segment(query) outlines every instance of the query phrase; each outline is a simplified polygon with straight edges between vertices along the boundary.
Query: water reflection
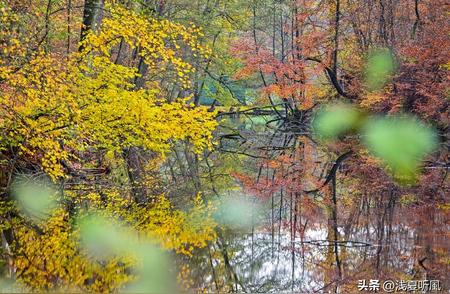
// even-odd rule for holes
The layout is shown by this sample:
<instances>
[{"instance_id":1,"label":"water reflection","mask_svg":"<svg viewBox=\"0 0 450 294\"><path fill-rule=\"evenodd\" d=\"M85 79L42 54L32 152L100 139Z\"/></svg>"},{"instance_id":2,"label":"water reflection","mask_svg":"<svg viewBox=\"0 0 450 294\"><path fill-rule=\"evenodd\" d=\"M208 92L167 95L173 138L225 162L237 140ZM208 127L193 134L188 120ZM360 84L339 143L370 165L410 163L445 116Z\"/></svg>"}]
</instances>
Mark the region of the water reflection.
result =
<instances>
[{"instance_id":1,"label":"water reflection","mask_svg":"<svg viewBox=\"0 0 450 294\"><path fill-rule=\"evenodd\" d=\"M218 242L199 252L190 260L191 272L197 290L237 292L340 292L357 291L356 287L359 279L395 279L399 280L440 279L442 288L447 289L450 278L449 263L450 241L448 237L449 223L449 214L430 207L417 210L398 208L385 224L367 214L367 221L355 221L350 229L343 226L338 226L339 232L338 251L341 264L341 276L333 252L334 242L330 236L331 226L325 222L309 223L302 236L293 236L289 228L283 227L273 235L269 224L256 228L253 233L224 232ZM428 215L419 219L417 215Z\"/></svg>"},{"instance_id":2,"label":"water reflection","mask_svg":"<svg viewBox=\"0 0 450 294\"><path fill-rule=\"evenodd\" d=\"M252 212L253 226L246 231L237 231L224 228L220 230L218 241L206 248L197 251L194 256L181 262L189 265L193 284L191 290L213 292L337 292L341 293L358 292L357 285L359 279L400 280L440 280L442 289L450 289L450 216L449 209L437 205L434 199L446 199L446 188L436 190L428 203L424 201L428 187L399 188L381 169L368 169L370 159L358 150L357 159L349 158L355 154L331 155L323 146L319 146L302 125L272 127L273 116L262 116L255 118L232 118L232 124L222 123L223 129L219 131L220 144L216 155L210 156L209 175L213 179L215 166L220 166L222 154L232 154L234 167L237 171L233 176L242 193L264 205ZM435 171L434 176L441 176L444 171ZM240 125L240 127L232 129L230 125ZM448 187L448 182L442 182L443 186Z\"/></svg>"}]
</instances>

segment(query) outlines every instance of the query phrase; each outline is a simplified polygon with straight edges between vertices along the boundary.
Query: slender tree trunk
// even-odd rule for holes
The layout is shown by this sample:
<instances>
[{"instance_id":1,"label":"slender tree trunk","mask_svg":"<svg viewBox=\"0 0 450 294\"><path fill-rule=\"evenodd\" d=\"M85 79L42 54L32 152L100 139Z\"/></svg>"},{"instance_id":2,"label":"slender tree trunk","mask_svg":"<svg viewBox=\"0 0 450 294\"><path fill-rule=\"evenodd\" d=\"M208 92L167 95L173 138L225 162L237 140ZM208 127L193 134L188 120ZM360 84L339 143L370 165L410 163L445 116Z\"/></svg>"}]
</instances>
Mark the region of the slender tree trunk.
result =
<instances>
[{"instance_id":1,"label":"slender tree trunk","mask_svg":"<svg viewBox=\"0 0 450 294\"><path fill-rule=\"evenodd\" d=\"M104 4L104 0L86 0L84 5L83 18L82 26L80 36L80 43L85 39L87 35L90 30L96 31L100 25L102 20ZM82 51L85 47L82 45L80 45L79 50Z\"/></svg>"},{"instance_id":2,"label":"slender tree trunk","mask_svg":"<svg viewBox=\"0 0 450 294\"><path fill-rule=\"evenodd\" d=\"M144 203L147 199L145 183L143 183L144 175L143 164L143 158L139 148L135 147L130 147L124 151L124 156L126 160L128 176L131 188L131 195L136 203Z\"/></svg>"},{"instance_id":3,"label":"slender tree trunk","mask_svg":"<svg viewBox=\"0 0 450 294\"><path fill-rule=\"evenodd\" d=\"M338 244L339 236L338 228L337 213L337 205L336 184L336 174L335 174L332 179L332 195L333 207L332 211L333 225L334 248L335 257L337 270L338 270L339 277L342 278L342 274L341 261L340 261Z\"/></svg>"},{"instance_id":4,"label":"slender tree trunk","mask_svg":"<svg viewBox=\"0 0 450 294\"><path fill-rule=\"evenodd\" d=\"M144 88L145 84L145 77L148 71L148 66L145 62L145 61L144 57L140 57L138 65L138 71L139 75L135 77L134 83L136 89L140 89Z\"/></svg>"},{"instance_id":5,"label":"slender tree trunk","mask_svg":"<svg viewBox=\"0 0 450 294\"><path fill-rule=\"evenodd\" d=\"M336 4L335 18L334 31L335 29L334 37L334 41L333 60L332 69L337 78L338 76L337 72L338 60L339 42L339 38L340 18L340 0L336 0L335 4Z\"/></svg>"},{"instance_id":6,"label":"slender tree trunk","mask_svg":"<svg viewBox=\"0 0 450 294\"><path fill-rule=\"evenodd\" d=\"M67 55L71 54L70 53L71 45L71 30L72 4L72 0L67 0L67 46L66 44Z\"/></svg>"},{"instance_id":7,"label":"slender tree trunk","mask_svg":"<svg viewBox=\"0 0 450 294\"><path fill-rule=\"evenodd\" d=\"M419 8L419 0L415 0L414 6L415 12L415 16L416 18L412 29L412 33L411 36L414 40L415 37L416 39L417 31L421 23L420 13Z\"/></svg>"},{"instance_id":8,"label":"slender tree trunk","mask_svg":"<svg viewBox=\"0 0 450 294\"><path fill-rule=\"evenodd\" d=\"M256 22L257 16L256 9L257 1L253 1L253 5L252 9L253 15L253 20L252 24L253 24L252 29L254 42L255 44L255 54L259 54L259 46L258 46ZM277 109L270 93L268 95L269 101L272 106L274 110L280 118L283 118L283 116L278 109ZM269 85L268 84L264 75L264 74L260 68L259 72L261 79L265 88Z\"/></svg>"},{"instance_id":9,"label":"slender tree trunk","mask_svg":"<svg viewBox=\"0 0 450 294\"><path fill-rule=\"evenodd\" d=\"M385 4L384 0L381 0L379 1L380 5L380 9L379 24L379 39L383 45L387 46L388 44L388 39L386 25L385 13L386 9L386 2Z\"/></svg>"}]
</instances>

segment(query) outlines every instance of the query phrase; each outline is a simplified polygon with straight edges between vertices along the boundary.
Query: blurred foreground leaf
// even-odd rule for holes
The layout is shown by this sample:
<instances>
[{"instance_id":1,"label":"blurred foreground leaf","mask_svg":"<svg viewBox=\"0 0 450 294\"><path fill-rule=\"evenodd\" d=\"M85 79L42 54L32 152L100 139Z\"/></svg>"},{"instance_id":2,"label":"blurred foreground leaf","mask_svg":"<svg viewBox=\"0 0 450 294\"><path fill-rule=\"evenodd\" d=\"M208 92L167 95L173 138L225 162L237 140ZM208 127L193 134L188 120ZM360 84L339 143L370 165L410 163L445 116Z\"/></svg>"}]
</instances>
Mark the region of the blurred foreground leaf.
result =
<instances>
[{"instance_id":1,"label":"blurred foreground leaf","mask_svg":"<svg viewBox=\"0 0 450 294\"><path fill-rule=\"evenodd\" d=\"M26 288L20 285L17 281L8 279L0 279L0 293L26 293L30 291L26 289Z\"/></svg>"},{"instance_id":2,"label":"blurred foreground leaf","mask_svg":"<svg viewBox=\"0 0 450 294\"><path fill-rule=\"evenodd\" d=\"M399 180L407 182L413 181L416 177L420 163L426 154L434 150L437 144L437 139L433 130L413 118L380 118L369 120L364 129L364 139L367 146L374 154L384 160L391 169L395 177Z\"/></svg>"},{"instance_id":3,"label":"blurred foreground leaf","mask_svg":"<svg viewBox=\"0 0 450 294\"><path fill-rule=\"evenodd\" d=\"M137 263L134 274L137 278L135 282L131 283L126 290L132 293L176 293L176 281L169 273L169 261L165 253L152 242L144 238L140 238L130 229L114 223L103 217L98 215L90 215L79 220L81 243L95 259L103 260L117 256L124 257L130 257L136 260Z\"/></svg>"},{"instance_id":4,"label":"blurred foreground leaf","mask_svg":"<svg viewBox=\"0 0 450 294\"><path fill-rule=\"evenodd\" d=\"M29 217L36 221L44 219L48 217L50 212L57 206L56 197L56 189L52 183L48 180L30 180L23 176L15 179L12 188L12 192L15 199L16 199L20 209L26 213Z\"/></svg>"},{"instance_id":5,"label":"blurred foreground leaf","mask_svg":"<svg viewBox=\"0 0 450 294\"><path fill-rule=\"evenodd\" d=\"M217 204L216 204L218 208L215 214L215 218L218 223L224 226L228 227L232 229L244 229L251 228L252 224L254 223L255 219L253 214L259 210L259 205L251 200L249 197L240 196L236 196L226 197Z\"/></svg>"},{"instance_id":6,"label":"blurred foreground leaf","mask_svg":"<svg viewBox=\"0 0 450 294\"><path fill-rule=\"evenodd\" d=\"M384 87L388 82L395 70L395 63L392 55L390 51L386 49L379 49L371 52L369 55L366 65L365 80L366 86L369 91L375 91L380 89Z\"/></svg>"},{"instance_id":7,"label":"blurred foreground leaf","mask_svg":"<svg viewBox=\"0 0 450 294\"><path fill-rule=\"evenodd\" d=\"M81 245L92 255L97 259L106 259L116 255L123 255L128 252L134 250L137 245L133 235L122 227L117 224L115 225L110 221L103 217L96 215L90 215L81 219L79 223L80 231Z\"/></svg>"},{"instance_id":8,"label":"blurred foreground leaf","mask_svg":"<svg viewBox=\"0 0 450 294\"><path fill-rule=\"evenodd\" d=\"M342 134L349 131L354 128L356 128L359 122L361 115L356 109L348 105L342 104L338 104L325 107L317 112L316 116L313 122L314 133L324 140L333 139Z\"/></svg>"}]
</instances>

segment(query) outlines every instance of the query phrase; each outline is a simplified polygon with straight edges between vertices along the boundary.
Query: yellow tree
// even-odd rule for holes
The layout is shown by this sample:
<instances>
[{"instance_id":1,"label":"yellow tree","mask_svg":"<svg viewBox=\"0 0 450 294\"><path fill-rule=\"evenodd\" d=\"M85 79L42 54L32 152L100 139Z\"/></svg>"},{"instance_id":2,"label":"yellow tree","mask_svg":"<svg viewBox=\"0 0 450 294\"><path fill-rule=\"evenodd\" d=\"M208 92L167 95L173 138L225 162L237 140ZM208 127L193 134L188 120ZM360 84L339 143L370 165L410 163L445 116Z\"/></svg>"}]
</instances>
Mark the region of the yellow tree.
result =
<instances>
[{"instance_id":1,"label":"yellow tree","mask_svg":"<svg viewBox=\"0 0 450 294\"><path fill-rule=\"evenodd\" d=\"M147 79L138 88L135 81L143 76L133 62L117 63L117 46L124 46L136 53L146 65L148 73L156 75L165 74L165 80L189 88L189 76L194 68L183 59L186 54L208 57L209 51L198 43L199 28L187 27L165 20L147 18L112 1L105 6L106 13L99 30L86 32L79 51L63 56L40 46L34 47L25 32L18 34L14 28L21 14L4 3L0 7L2 11L1 55L0 66L0 156L2 193L0 227L5 241L3 250L8 251L10 274L33 289L44 290L73 287L97 291L112 291L131 279L125 268L131 263L119 258L102 265L88 261L85 254L77 245L77 230L73 226L73 218L80 207L101 212L113 218L120 218L144 234L158 239L164 247L188 254L197 246L204 246L214 238L214 223L211 216L212 207L205 204L198 198L189 214L175 209L165 197L156 195L151 203L137 204L132 196L112 183L101 191L85 185L80 193L75 189L59 194L63 201L47 222L33 224L10 204L11 179L18 174L42 172L64 188L64 181L77 182L78 170L91 166L93 157L108 157L109 161L122 162L124 149L135 147L150 151L157 155L156 162L161 162L177 140L188 140L197 153L211 147L212 131L216 128L215 114L202 107L195 107L187 103L189 97L168 103L163 97L158 79Z\"/></svg>"}]
</instances>

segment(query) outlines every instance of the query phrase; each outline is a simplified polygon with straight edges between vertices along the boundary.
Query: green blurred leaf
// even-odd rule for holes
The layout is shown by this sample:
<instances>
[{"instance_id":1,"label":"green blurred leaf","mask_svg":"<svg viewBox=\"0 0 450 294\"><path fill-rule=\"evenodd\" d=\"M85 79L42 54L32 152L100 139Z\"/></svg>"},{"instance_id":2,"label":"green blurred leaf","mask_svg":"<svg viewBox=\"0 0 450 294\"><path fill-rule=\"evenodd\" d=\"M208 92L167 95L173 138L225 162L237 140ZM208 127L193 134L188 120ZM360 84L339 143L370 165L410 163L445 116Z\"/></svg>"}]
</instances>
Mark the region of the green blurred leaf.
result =
<instances>
[{"instance_id":1,"label":"green blurred leaf","mask_svg":"<svg viewBox=\"0 0 450 294\"><path fill-rule=\"evenodd\" d=\"M127 292L134 293L176 293L176 283L175 278L172 277L169 272L169 266L170 262L168 257L162 250L151 244L143 244L137 248L135 253L138 260L142 263L142 267L137 272L138 280L127 287Z\"/></svg>"},{"instance_id":2,"label":"green blurred leaf","mask_svg":"<svg viewBox=\"0 0 450 294\"><path fill-rule=\"evenodd\" d=\"M335 138L340 135L351 130L352 129L357 127L361 118L361 114L355 109L348 105L342 104L337 105L333 105L325 107L318 111L315 118L313 122L313 127L315 134L321 138L326 140Z\"/></svg>"},{"instance_id":3,"label":"green blurred leaf","mask_svg":"<svg viewBox=\"0 0 450 294\"><path fill-rule=\"evenodd\" d=\"M136 246L134 238L130 232L128 232L117 224L113 224L105 218L97 215L90 215L82 218L79 222L81 245L92 255L97 259L106 259L116 255L123 255L132 250Z\"/></svg>"},{"instance_id":4,"label":"green blurred leaf","mask_svg":"<svg viewBox=\"0 0 450 294\"><path fill-rule=\"evenodd\" d=\"M370 53L366 64L365 82L367 87L369 91L375 91L380 89L384 87L388 82L395 70L395 63L392 55L390 51L386 49L375 50Z\"/></svg>"},{"instance_id":5,"label":"green blurred leaf","mask_svg":"<svg viewBox=\"0 0 450 294\"><path fill-rule=\"evenodd\" d=\"M55 208L57 204L56 197L57 191L53 184L48 180L42 180L28 179L24 176L15 179L12 188L12 193L18 204L19 208L31 218L36 221L44 219L48 217L50 212Z\"/></svg>"},{"instance_id":6,"label":"green blurred leaf","mask_svg":"<svg viewBox=\"0 0 450 294\"><path fill-rule=\"evenodd\" d=\"M231 197L224 196L224 199L220 201L217 205L218 208L214 216L217 222L222 225L237 230L250 228L255 220L253 214L255 212L259 211L259 205L247 197L242 196L238 196L229 196Z\"/></svg>"},{"instance_id":7,"label":"green blurred leaf","mask_svg":"<svg viewBox=\"0 0 450 294\"><path fill-rule=\"evenodd\" d=\"M151 240L137 236L131 228L126 228L99 215L90 215L84 217L79 220L79 224L81 241L82 246L96 259L105 260L115 256L128 257L130 256L136 259L137 263L134 274L138 279L129 285L126 290L132 293L175 293L176 280L169 273L169 260L163 250L157 247Z\"/></svg>"},{"instance_id":8,"label":"green blurred leaf","mask_svg":"<svg viewBox=\"0 0 450 294\"><path fill-rule=\"evenodd\" d=\"M417 120L409 117L401 118L380 118L369 120L364 129L364 141L368 148L377 156L384 160L386 164L390 167L396 178L401 181L408 182L415 180L419 166L425 155L433 151L436 147L437 143L437 139L434 131Z\"/></svg>"},{"instance_id":9,"label":"green blurred leaf","mask_svg":"<svg viewBox=\"0 0 450 294\"><path fill-rule=\"evenodd\" d=\"M31 292L30 290L25 288L20 282L10 279L6 279L2 278L1 280L0 278L0 293L26 293Z\"/></svg>"}]
</instances>

